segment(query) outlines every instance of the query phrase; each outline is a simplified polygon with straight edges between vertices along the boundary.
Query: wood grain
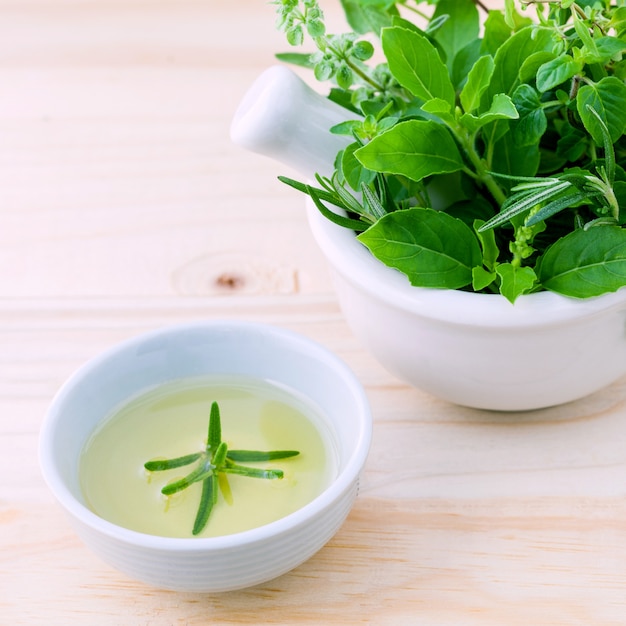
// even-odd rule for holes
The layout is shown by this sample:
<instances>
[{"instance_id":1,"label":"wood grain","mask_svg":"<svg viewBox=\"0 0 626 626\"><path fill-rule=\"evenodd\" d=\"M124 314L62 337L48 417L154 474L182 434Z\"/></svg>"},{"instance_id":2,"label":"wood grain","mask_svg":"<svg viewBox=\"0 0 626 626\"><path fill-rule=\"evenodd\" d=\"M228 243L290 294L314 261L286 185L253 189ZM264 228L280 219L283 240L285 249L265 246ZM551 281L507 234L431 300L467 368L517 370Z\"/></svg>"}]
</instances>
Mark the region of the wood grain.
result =
<instances>
[{"instance_id":1,"label":"wood grain","mask_svg":"<svg viewBox=\"0 0 626 626\"><path fill-rule=\"evenodd\" d=\"M0 0L0 453L0 625L342 624L475 626L544 624L622 625L626 609L626 379L574 404L530 413L500 414L448 405L396 380L362 349L341 318L326 266L305 224L302 199L275 180L286 168L230 144L227 126L245 89L285 45L273 28L272 6L253 0L128 0ZM81 544L42 481L37 462L37 433L49 402L63 381L82 363L118 341L161 326L191 320L222 318L249 319L281 325L321 342L345 360L366 387L375 418L374 440L356 505L339 533L312 559L284 577L251 589L216 596L166 592L132 581L103 564ZM342 22L337 3L326 2L331 23Z\"/></svg>"}]
</instances>

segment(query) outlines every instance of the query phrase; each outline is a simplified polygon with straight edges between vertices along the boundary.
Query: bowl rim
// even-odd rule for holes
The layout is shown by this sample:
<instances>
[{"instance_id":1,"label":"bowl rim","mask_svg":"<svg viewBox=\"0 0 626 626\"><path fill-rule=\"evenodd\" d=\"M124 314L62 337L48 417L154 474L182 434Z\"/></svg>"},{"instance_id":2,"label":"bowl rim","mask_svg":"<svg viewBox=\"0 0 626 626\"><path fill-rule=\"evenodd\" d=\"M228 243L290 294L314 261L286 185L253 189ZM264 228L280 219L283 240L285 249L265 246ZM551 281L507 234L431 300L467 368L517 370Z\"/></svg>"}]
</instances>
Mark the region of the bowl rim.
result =
<instances>
[{"instance_id":1,"label":"bowl rim","mask_svg":"<svg viewBox=\"0 0 626 626\"><path fill-rule=\"evenodd\" d=\"M609 309L626 307L626 286L614 292L594 297L581 299L564 296L553 292L543 291L520 296L513 305L501 294L483 294L459 290L418 287L411 285L407 277L400 271L386 266L375 258L350 229L338 226L322 215L308 195L305 200L307 217L314 238L336 274L371 298L410 313L459 325L495 328L509 328L555 326L567 321L600 314Z\"/></svg>"},{"instance_id":2,"label":"bowl rim","mask_svg":"<svg viewBox=\"0 0 626 626\"><path fill-rule=\"evenodd\" d=\"M143 548L165 552L213 552L262 542L306 524L327 509L354 486L365 464L370 449L373 427L371 409L364 389L354 373L342 359L314 340L288 329L267 323L236 320L216 319L173 324L142 333L116 343L85 362L72 373L55 394L46 412L39 432L38 455L40 470L45 482L60 505L75 521L117 541ZM181 332L200 329L215 330L235 329L268 334L287 340L319 358L333 368L349 387L350 395L354 398L359 427L352 453L347 458L343 467L329 485L314 499L299 509L273 522L241 532L213 537L167 537L140 532L120 526L99 516L77 499L62 477L54 460L53 434L60 418L59 410L66 398L87 374L100 367L115 354L156 338Z\"/></svg>"}]
</instances>

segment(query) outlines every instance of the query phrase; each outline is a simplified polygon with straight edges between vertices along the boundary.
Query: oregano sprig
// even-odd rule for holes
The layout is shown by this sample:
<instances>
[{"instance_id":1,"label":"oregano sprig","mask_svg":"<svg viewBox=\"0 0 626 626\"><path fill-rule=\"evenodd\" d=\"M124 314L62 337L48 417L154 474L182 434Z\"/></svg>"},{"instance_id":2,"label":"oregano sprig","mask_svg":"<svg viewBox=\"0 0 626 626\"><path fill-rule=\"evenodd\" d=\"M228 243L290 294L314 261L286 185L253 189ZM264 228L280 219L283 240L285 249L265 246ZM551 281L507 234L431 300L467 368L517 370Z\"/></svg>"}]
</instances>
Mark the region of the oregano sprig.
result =
<instances>
[{"instance_id":1,"label":"oregano sprig","mask_svg":"<svg viewBox=\"0 0 626 626\"><path fill-rule=\"evenodd\" d=\"M214 506L217 502L220 489L226 500L231 501L231 493L226 474L234 474L253 478L270 479L282 479L284 475L283 470L252 467L241 465L242 462L260 462L291 458L300 455L299 451L289 450L258 451L254 450L229 450L226 442L222 441L221 418L218 402L212 402L210 410L207 443L203 451L169 459L157 459L146 462L143 467L149 472L166 471L196 463L195 468L184 477L168 483L160 490L163 495L170 496L200 482L202 486L199 504L192 531L193 536L200 534L206 526Z\"/></svg>"}]
</instances>

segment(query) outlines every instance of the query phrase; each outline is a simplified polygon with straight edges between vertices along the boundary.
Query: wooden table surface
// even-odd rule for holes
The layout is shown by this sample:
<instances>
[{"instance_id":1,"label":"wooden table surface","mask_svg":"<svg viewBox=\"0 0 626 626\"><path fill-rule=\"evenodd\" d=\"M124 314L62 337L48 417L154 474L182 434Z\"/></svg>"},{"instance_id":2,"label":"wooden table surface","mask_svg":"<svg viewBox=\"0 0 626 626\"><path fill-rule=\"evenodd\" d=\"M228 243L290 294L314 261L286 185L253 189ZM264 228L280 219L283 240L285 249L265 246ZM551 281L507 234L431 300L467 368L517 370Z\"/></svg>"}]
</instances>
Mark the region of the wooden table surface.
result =
<instances>
[{"instance_id":1,"label":"wooden table surface","mask_svg":"<svg viewBox=\"0 0 626 626\"><path fill-rule=\"evenodd\" d=\"M400 383L363 350L341 317L324 260L307 230L302 197L277 182L277 174L294 174L276 163L230 144L228 123L247 87L286 45L274 28L273 6L253 0L0 0L0 625L169 625L214 624L537 625L552 624L615 625L626 623L626 379L574 404L530 413L490 413L453 406ZM82 363L118 341L174 322L219 318L254 319L295 330L329 347L350 365L367 390L375 418L374 439L356 505L338 534L312 559L285 576L255 588L216 596L159 591L119 574L90 553L77 538L43 482L37 460L38 431L50 400L67 376ZM325 1L330 22L341 17L335 3Z\"/></svg>"}]
</instances>

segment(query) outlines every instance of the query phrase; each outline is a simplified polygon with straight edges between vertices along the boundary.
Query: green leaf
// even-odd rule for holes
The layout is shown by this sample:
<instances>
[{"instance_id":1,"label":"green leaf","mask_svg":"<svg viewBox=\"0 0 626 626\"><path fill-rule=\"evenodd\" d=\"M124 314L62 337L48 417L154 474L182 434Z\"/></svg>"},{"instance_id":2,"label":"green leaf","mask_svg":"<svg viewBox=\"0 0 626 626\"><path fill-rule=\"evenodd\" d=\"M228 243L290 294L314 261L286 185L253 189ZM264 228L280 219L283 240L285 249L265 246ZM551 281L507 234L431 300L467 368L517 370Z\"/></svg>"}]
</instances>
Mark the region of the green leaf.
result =
<instances>
[{"instance_id":1,"label":"green leaf","mask_svg":"<svg viewBox=\"0 0 626 626\"><path fill-rule=\"evenodd\" d=\"M211 404L208 432L207 448L209 448L215 451L221 443L221 423L219 406L216 401Z\"/></svg>"},{"instance_id":2,"label":"green leaf","mask_svg":"<svg viewBox=\"0 0 626 626\"><path fill-rule=\"evenodd\" d=\"M453 16L443 23L434 34L433 38L445 53L448 67L451 72L457 54L469 44L477 39L479 35L479 15L473 0L439 0L433 15L434 20L442 16Z\"/></svg>"},{"instance_id":3,"label":"green leaf","mask_svg":"<svg viewBox=\"0 0 626 626\"><path fill-rule=\"evenodd\" d=\"M480 228L485 224L485 220L475 220L473 226L475 232L479 240L482 250L483 264L490 270L494 270L499 254L499 249L495 238L495 234L492 229L481 231Z\"/></svg>"},{"instance_id":4,"label":"green leaf","mask_svg":"<svg viewBox=\"0 0 626 626\"><path fill-rule=\"evenodd\" d=\"M575 31L582 43L586 53L595 56L597 55L597 50L594 39L586 25L576 12L572 12Z\"/></svg>"},{"instance_id":5,"label":"green leaf","mask_svg":"<svg viewBox=\"0 0 626 626\"><path fill-rule=\"evenodd\" d=\"M469 73L474 65L481 56L481 40L477 39L469 44L459 51L455 57L452 69L450 75L453 84L456 90L460 90L465 83Z\"/></svg>"},{"instance_id":6,"label":"green leaf","mask_svg":"<svg viewBox=\"0 0 626 626\"><path fill-rule=\"evenodd\" d=\"M500 288L500 292L513 304L519 296L532 290L536 283L537 278L534 270L530 267L521 267L515 266L509 263L500 263L496 268L496 272L500 277L501 281Z\"/></svg>"},{"instance_id":7,"label":"green leaf","mask_svg":"<svg viewBox=\"0 0 626 626\"><path fill-rule=\"evenodd\" d=\"M596 47L598 54L595 58L584 57L587 63L608 63L613 57L618 58L625 49L626 51L626 42L618 38L609 36L606 36L595 39Z\"/></svg>"},{"instance_id":8,"label":"green leaf","mask_svg":"<svg viewBox=\"0 0 626 626\"><path fill-rule=\"evenodd\" d=\"M497 274L493 271L489 271L480 265L472 269L472 289L476 292L480 292L490 285L496 280Z\"/></svg>"},{"instance_id":9,"label":"green leaf","mask_svg":"<svg viewBox=\"0 0 626 626\"><path fill-rule=\"evenodd\" d=\"M588 147L589 140L587 135L581 130L569 125L562 130L562 134L557 143L557 154L571 162L575 162L583 156Z\"/></svg>"},{"instance_id":10,"label":"green leaf","mask_svg":"<svg viewBox=\"0 0 626 626\"><path fill-rule=\"evenodd\" d=\"M589 199L594 196L588 193L580 191L574 188L564 190L563 194L543 206L526 221L526 226L532 226L551 217L557 213L565 209L575 207L581 202Z\"/></svg>"},{"instance_id":11,"label":"green leaf","mask_svg":"<svg viewBox=\"0 0 626 626\"><path fill-rule=\"evenodd\" d=\"M144 464L144 468L149 471L162 471L181 467L197 461L202 455L202 453L195 453L171 459L158 459L147 462Z\"/></svg>"},{"instance_id":12,"label":"green leaf","mask_svg":"<svg viewBox=\"0 0 626 626\"><path fill-rule=\"evenodd\" d=\"M482 43L482 50L492 56L494 56L499 48L511 37L512 29L506 23L502 11L490 11L484 23L484 31Z\"/></svg>"},{"instance_id":13,"label":"green leaf","mask_svg":"<svg viewBox=\"0 0 626 626\"><path fill-rule=\"evenodd\" d=\"M382 30L382 47L388 63L390 71L397 81L415 96L425 101L435 98L439 98L454 106L455 100L455 92L446 67L433 44L417 32L398 27L389 27Z\"/></svg>"},{"instance_id":14,"label":"green leaf","mask_svg":"<svg viewBox=\"0 0 626 626\"><path fill-rule=\"evenodd\" d=\"M540 160L539 146L535 145L522 146L516 143L513 133L509 132L500 139L495 145L493 152L492 170L495 172L512 176L534 176L537 172Z\"/></svg>"},{"instance_id":15,"label":"green leaf","mask_svg":"<svg viewBox=\"0 0 626 626\"><path fill-rule=\"evenodd\" d=\"M259 462L290 458L299 455L299 451L289 450L260 451L246 450L229 450L227 453L227 457L233 461L238 462Z\"/></svg>"},{"instance_id":16,"label":"green leaf","mask_svg":"<svg viewBox=\"0 0 626 626\"><path fill-rule=\"evenodd\" d=\"M541 66L555 58L555 54L551 51L543 50L530 55L527 59L523 61L522 65L519 71L519 78L521 84L530 83L535 80L537 72Z\"/></svg>"},{"instance_id":17,"label":"green leaf","mask_svg":"<svg viewBox=\"0 0 626 626\"><path fill-rule=\"evenodd\" d=\"M161 489L161 493L168 496L183 490L193 484L204 480L208 476L214 473L214 466L208 462L204 462L199 464L197 468L184 477L178 480L170 482Z\"/></svg>"},{"instance_id":18,"label":"green leaf","mask_svg":"<svg viewBox=\"0 0 626 626\"><path fill-rule=\"evenodd\" d=\"M210 516L212 510L216 501L218 490L218 479L216 473L203 480L201 497L192 532L194 536L202 532L206 525Z\"/></svg>"},{"instance_id":19,"label":"green leaf","mask_svg":"<svg viewBox=\"0 0 626 626\"><path fill-rule=\"evenodd\" d=\"M514 29L516 24L516 20L515 19L516 13L514 0L504 0L504 18L506 23L509 28Z\"/></svg>"},{"instance_id":20,"label":"green leaf","mask_svg":"<svg viewBox=\"0 0 626 626\"><path fill-rule=\"evenodd\" d=\"M531 55L542 51L552 52L554 47L553 34L552 29L540 27L526 27L513 35L499 48L494 58L494 71L489 89L485 92L483 101L490 102L496 94L501 93L511 95L519 83L519 73L524 64Z\"/></svg>"},{"instance_id":21,"label":"green leaf","mask_svg":"<svg viewBox=\"0 0 626 626\"><path fill-rule=\"evenodd\" d=\"M494 98L491 107L485 112L477 116L470 113L467 113L461 116L460 123L471 132L475 132L482 127L494 121L506 119L509 120L518 118L519 114L513 102L509 96L504 94L497 94Z\"/></svg>"},{"instance_id":22,"label":"green leaf","mask_svg":"<svg viewBox=\"0 0 626 626\"><path fill-rule=\"evenodd\" d=\"M379 172L403 175L414 181L419 181L428 176L435 174L449 173L461 170L464 164L457 145L445 127L433 121L411 120L397 124L389 130L383 133L355 152L355 156L366 168Z\"/></svg>"},{"instance_id":23,"label":"green leaf","mask_svg":"<svg viewBox=\"0 0 626 626\"><path fill-rule=\"evenodd\" d=\"M478 59L468 74L467 81L460 94L460 99L463 109L467 113L471 113L479 107L482 94L489 85L494 67L492 56L486 55Z\"/></svg>"},{"instance_id":24,"label":"green leaf","mask_svg":"<svg viewBox=\"0 0 626 626\"><path fill-rule=\"evenodd\" d=\"M422 107L423 111L444 117L444 118L449 116L445 115L450 113L452 107L451 107L450 103L440 98L433 98L425 103Z\"/></svg>"},{"instance_id":25,"label":"green leaf","mask_svg":"<svg viewBox=\"0 0 626 626\"><path fill-rule=\"evenodd\" d=\"M564 54L556 58L545 63L538 68L536 78L537 89L543 93L549 90L553 89L581 72L583 68L583 63L566 54Z\"/></svg>"},{"instance_id":26,"label":"green leaf","mask_svg":"<svg viewBox=\"0 0 626 626\"><path fill-rule=\"evenodd\" d=\"M559 239L543 253L538 266L539 280L544 288L568 296L579 298L591 297L614 291L626 284L626 230L617 226L598 226L587 229L578 229Z\"/></svg>"},{"instance_id":27,"label":"green leaf","mask_svg":"<svg viewBox=\"0 0 626 626\"><path fill-rule=\"evenodd\" d=\"M482 263L482 257L478 240L472 231L465 223L444 213L429 209L412 208L393 212L383 217L366 231L357 237L372 253L380 261L403 272L414 286L455 289L469 285L472 280L472 269Z\"/></svg>"},{"instance_id":28,"label":"green leaf","mask_svg":"<svg viewBox=\"0 0 626 626\"><path fill-rule=\"evenodd\" d=\"M277 469L264 469L239 465L229 461L228 460L222 471L227 473L239 475L252 478L267 479L282 479L284 475L284 471Z\"/></svg>"},{"instance_id":29,"label":"green leaf","mask_svg":"<svg viewBox=\"0 0 626 626\"><path fill-rule=\"evenodd\" d=\"M520 83L519 74L524 64L531 55L544 51L552 52L555 46L552 29L540 27L527 27L515 33L498 49L494 59L494 71L489 87L483 94L481 106L485 109L489 108L494 97L498 94L504 93L511 96ZM537 170L539 163L539 150L530 151L520 159L515 154L515 148L510 139L499 147L500 154L498 159L494 159L492 167L497 167L499 157L505 159L502 165L498 166L498 171L505 173L515 173L534 174ZM505 120L497 120L483 130L487 151L495 150L498 142L507 132L509 122Z\"/></svg>"},{"instance_id":30,"label":"green leaf","mask_svg":"<svg viewBox=\"0 0 626 626\"><path fill-rule=\"evenodd\" d=\"M374 191L367 185L364 182L361 186L361 191L364 205L367 209L368 213L378 219L386 214L387 210Z\"/></svg>"},{"instance_id":31,"label":"green leaf","mask_svg":"<svg viewBox=\"0 0 626 626\"><path fill-rule=\"evenodd\" d=\"M614 77L605 77L594 85L586 84L579 89L576 100L577 110L586 129L597 144L602 145L603 141L601 128L595 116L589 111L587 107L594 109L608 128L612 142L618 141L626 129L626 108L623 104L626 100L626 85L620 80Z\"/></svg>"},{"instance_id":32,"label":"green leaf","mask_svg":"<svg viewBox=\"0 0 626 626\"><path fill-rule=\"evenodd\" d=\"M519 114L519 120L513 126L512 130L515 143L521 146L529 146L539 144L541 138L547 130L548 123L538 94L530 85L522 84L515 91L513 95L513 101Z\"/></svg>"},{"instance_id":33,"label":"green leaf","mask_svg":"<svg viewBox=\"0 0 626 626\"><path fill-rule=\"evenodd\" d=\"M370 32L375 34L379 34L382 28L391 25L392 21L392 15L398 14L394 6L391 10L373 3L367 3L357 0L340 0L349 25L355 32L362 34Z\"/></svg>"},{"instance_id":34,"label":"green leaf","mask_svg":"<svg viewBox=\"0 0 626 626\"><path fill-rule=\"evenodd\" d=\"M367 228L367 224L359 220L346 217L335 212L329 209L323 204L322 199L315 188L307 185L307 192L316 207L324 217L336 224L345 228L356 230L357 232Z\"/></svg>"},{"instance_id":35,"label":"green leaf","mask_svg":"<svg viewBox=\"0 0 626 626\"><path fill-rule=\"evenodd\" d=\"M214 452L212 456L212 462L215 467L219 469L224 464L227 454L228 450L226 442L222 441Z\"/></svg>"},{"instance_id":36,"label":"green leaf","mask_svg":"<svg viewBox=\"0 0 626 626\"><path fill-rule=\"evenodd\" d=\"M610 23L610 26L615 29L617 36L620 37L626 32L626 7L620 7L615 10L612 15Z\"/></svg>"},{"instance_id":37,"label":"green leaf","mask_svg":"<svg viewBox=\"0 0 626 626\"><path fill-rule=\"evenodd\" d=\"M559 181L556 179L546 179L547 184L532 189L525 193L515 194L509 197L506 203L504 203L500 212L479 228L480 232L499 226L512 220L512 219L529 211L538 205L560 195L566 190L571 188L571 183L567 181Z\"/></svg>"},{"instance_id":38,"label":"green leaf","mask_svg":"<svg viewBox=\"0 0 626 626\"><path fill-rule=\"evenodd\" d=\"M312 54L306 53L295 53L291 52L289 53L279 53L275 54L275 58L280 61L301 67L309 69L313 68L314 64L311 59Z\"/></svg>"},{"instance_id":39,"label":"green leaf","mask_svg":"<svg viewBox=\"0 0 626 626\"><path fill-rule=\"evenodd\" d=\"M376 173L364 168L360 161L356 158L354 153L361 146L355 142L344 148L341 159L341 171L345 179L353 190L359 191L363 183L369 184L376 177Z\"/></svg>"}]
</instances>

